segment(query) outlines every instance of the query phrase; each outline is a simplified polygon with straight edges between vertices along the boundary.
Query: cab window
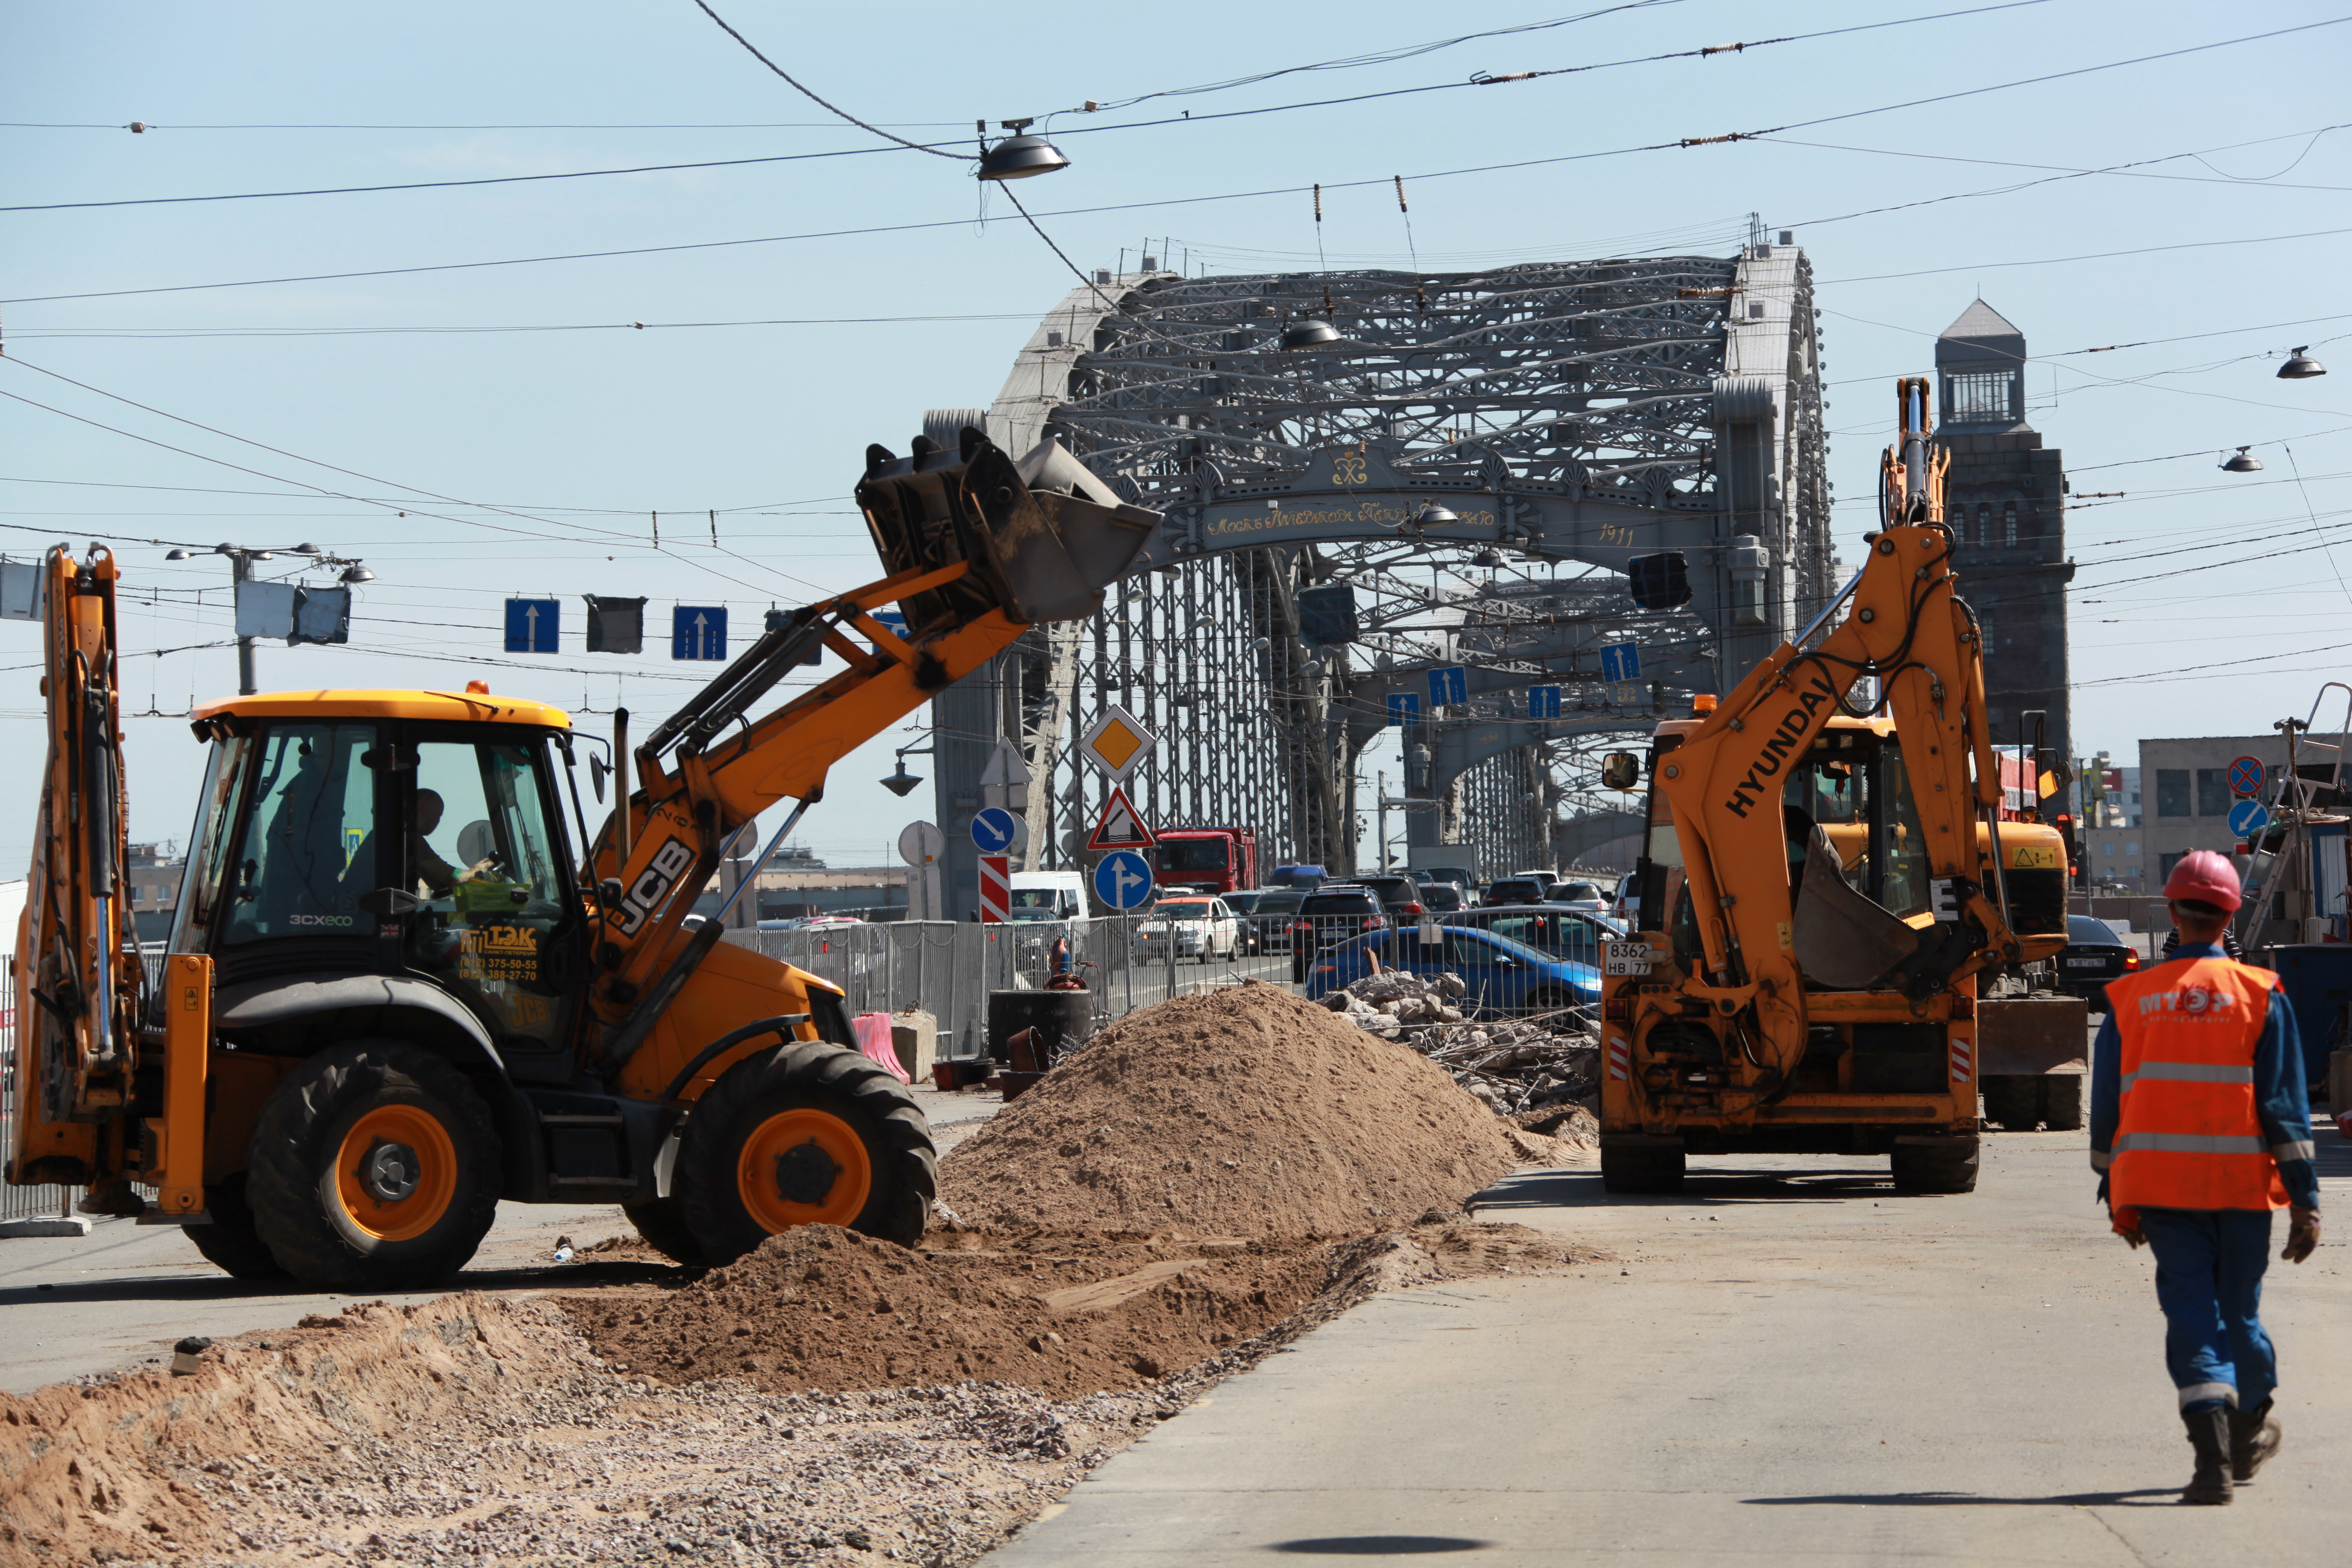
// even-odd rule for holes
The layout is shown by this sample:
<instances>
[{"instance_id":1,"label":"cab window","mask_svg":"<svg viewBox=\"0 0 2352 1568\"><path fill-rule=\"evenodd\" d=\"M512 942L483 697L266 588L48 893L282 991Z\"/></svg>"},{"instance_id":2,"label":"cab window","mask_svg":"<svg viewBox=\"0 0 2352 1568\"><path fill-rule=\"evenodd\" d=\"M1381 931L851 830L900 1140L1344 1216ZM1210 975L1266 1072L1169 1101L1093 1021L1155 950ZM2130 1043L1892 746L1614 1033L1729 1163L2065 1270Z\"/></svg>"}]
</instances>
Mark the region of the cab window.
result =
<instances>
[{"instance_id":1,"label":"cab window","mask_svg":"<svg viewBox=\"0 0 2352 1568\"><path fill-rule=\"evenodd\" d=\"M226 944L290 936L351 936L365 934L368 927L356 900L374 886L373 865L354 860L373 820L374 772L360 761L376 741L373 724L291 724L270 729L257 745L220 939ZM226 780L216 782L215 800L226 806Z\"/></svg>"}]
</instances>

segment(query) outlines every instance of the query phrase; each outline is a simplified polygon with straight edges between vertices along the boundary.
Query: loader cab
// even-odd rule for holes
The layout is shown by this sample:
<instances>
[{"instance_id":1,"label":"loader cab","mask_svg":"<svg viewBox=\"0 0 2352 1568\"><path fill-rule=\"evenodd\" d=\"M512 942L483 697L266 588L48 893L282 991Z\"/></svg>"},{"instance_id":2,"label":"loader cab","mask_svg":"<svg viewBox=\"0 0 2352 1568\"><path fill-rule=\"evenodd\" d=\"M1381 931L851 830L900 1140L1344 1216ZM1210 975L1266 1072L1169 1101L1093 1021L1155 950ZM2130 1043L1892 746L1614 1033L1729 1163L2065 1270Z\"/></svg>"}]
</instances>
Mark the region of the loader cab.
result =
<instances>
[{"instance_id":1,"label":"loader cab","mask_svg":"<svg viewBox=\"0 0 2352 1568\"><path fill-rule=\"evenodd\" d=\"M590 934L562 818L555 743L568 730L567 715L541 704L466 694L331 691L238 699L201 711L196 726L214 744L171 949L211 954L225 1003L295 981L319 984L371 976L425 984L457 1004L509 1067L567 1061Z\"/></svg>"}]
</instances>

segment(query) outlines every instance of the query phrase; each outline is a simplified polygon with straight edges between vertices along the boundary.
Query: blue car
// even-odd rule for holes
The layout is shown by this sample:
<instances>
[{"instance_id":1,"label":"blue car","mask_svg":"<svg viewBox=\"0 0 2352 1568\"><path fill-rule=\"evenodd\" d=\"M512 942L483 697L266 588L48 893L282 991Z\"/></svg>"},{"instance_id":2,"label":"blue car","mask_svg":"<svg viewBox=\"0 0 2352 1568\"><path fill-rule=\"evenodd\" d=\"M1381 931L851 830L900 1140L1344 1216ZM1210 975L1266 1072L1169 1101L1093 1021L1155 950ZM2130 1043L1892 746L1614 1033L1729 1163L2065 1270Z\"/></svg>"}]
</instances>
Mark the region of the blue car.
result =
<instances>
[{"instance_id":1,"label":"blue car","mask_svg":"<svg viewBox=\"0 0 2352 1568\"><path fill-rule=\"evenodd\" d=\"M1549 1012L1572 1005L1599 1007L1601 978L1594 966L1553 957L1528 944L1483 931L1447 927L1436 942L1423 942L1418 927L1406 926L1344 941L1316 954L1307 975L1307 997L1318 998L1371 974L1374 953L1382 968L1402 970L1428 978L1448 972L1458 974L1469 988L1459 1005L1465 1013Z\"/></svg>"}]
</instances>

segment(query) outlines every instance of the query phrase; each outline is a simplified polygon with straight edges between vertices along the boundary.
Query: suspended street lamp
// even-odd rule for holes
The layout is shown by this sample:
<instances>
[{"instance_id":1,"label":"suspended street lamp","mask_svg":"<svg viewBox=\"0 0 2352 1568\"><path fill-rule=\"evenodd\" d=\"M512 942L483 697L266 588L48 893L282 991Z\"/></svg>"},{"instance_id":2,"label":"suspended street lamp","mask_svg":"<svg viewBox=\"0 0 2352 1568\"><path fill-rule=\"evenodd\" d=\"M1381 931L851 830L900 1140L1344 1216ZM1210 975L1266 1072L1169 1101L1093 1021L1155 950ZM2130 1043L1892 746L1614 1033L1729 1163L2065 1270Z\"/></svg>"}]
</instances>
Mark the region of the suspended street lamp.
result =
<instances>
[{"instance_id":1,"label":"suspended street lamp","mask_svg":"<svg viewBox=\"0 0 2352 1568\"><path fill-rule=\"evenodd\" d=\"M1034 120L1020 119L1000 121L1002 128L1015 133L983 150L976 176L982 180L1000 182L1029 178L1068 168L1070 161L1045 138L1023 134Z\"/></svg>"},{"instance_id":2,"label":"suspended street lamp","mask_svg":"<svg viewBox=\"0 0 2352 1568\"><path fill-rule=\"evenodd\" d=\"M2292 355L2276 373L2276 377L2282 379L2302 379L2321 376L2327 373L2320 363L2307 356L2307 346L2296 348Z\"/></svg>"},{"instance_id":3,"label":"suspended street lamp","mask_svg":"<svg viewBox=\"0 0 2352 1568\"><path fill-rule=\"evenodd\" d=\"M2241 446L2234 455L2220 465L2223 471L2241 473L2259 471L2265 466L2260 460L2252 457L2248 447Z\"/></svg>"},{"instance_id":4,"label":"suspended street lamp","mask_svg":"<svg viewBox=\"0 0 2352 1568\"><path fill-rule=\"evenodd\" d=\"M1280 346L1284 352L1297 352L1318 347L1339 341L1340 333L1329 321L1317 317L1286 323L1281 334Z\"/></svg>"}]
</instances>

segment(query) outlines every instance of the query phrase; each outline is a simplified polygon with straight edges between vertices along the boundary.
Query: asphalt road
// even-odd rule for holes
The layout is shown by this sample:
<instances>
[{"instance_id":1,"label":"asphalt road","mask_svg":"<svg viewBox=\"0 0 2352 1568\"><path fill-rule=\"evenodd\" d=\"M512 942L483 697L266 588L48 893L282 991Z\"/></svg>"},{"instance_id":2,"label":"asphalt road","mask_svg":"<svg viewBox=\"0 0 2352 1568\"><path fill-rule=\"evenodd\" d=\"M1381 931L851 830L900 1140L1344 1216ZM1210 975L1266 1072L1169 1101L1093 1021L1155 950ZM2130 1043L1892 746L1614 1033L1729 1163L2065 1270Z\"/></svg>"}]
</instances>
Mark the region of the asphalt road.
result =
<instances>
[{"instance_id":1,"label":"asphalt road","mask_svg":"<svg viewBox=\"0 0 2352 1568\"><path fill-rule=\"evenodd\" d=\"M2342 1563L2352 1535L2343 1477L2352 1458L2352 1290L2341 1233L2301 1268L2273 1263L2265 1317L2281 1347L2285 1451L2227 1510L2177 1505L2190 1459L2164 1368L2150 1259L2105 1232L2080 1133L1990 1136L1980 1190L1969 1196L1902 1197L1884 1180L1885 1163L1813 1158L1696 1163L1686 1192L1672 1198L1609 1198L1591 1169L1520 1174L1481 1200L1481 1217L1516 1221L1610 1250L1616 1258L1564 1275L1428 1288L1378 1298L1230 1383L1107 1464L1048 1516L986 1560L991 1568L1205 1568L1294 1555L1517 1564L2170 1564ZM2352 1149L2329 1131L2320 1153L2331 1207L2352 1220Z\"/></svg>"},{"instance_id":2,"label":"asphalt road","mask_svg":"<svg viewBox=\"0 0 2352 1568\"><path fill-rule=\"evenodd\" d=\"M218 1336L291 1325L307 1313L335 1313L359 1297L231 1279L203 1259L179 1226L140 1226L129 1219L98 1219L88 1237L0 1239L0 1307L8 1332L0 1338L0 1390L19 1394L58 1381L138 1366L164 1357L172 1342L190 1334ZM416 1303L464 1289L527 1295L551 1289L574 1290L651 1275L643 1264L554 1263L555 1243L568 1235L576 1247L634 1232L617 1205L502 1205L481 1248L460 1274L434 1289L394 1296L370 1291L364 1299ZM918 1089L943 1153L1003 1103L993 1092L943 1094Z\"/></svg>"}]
</instances>

